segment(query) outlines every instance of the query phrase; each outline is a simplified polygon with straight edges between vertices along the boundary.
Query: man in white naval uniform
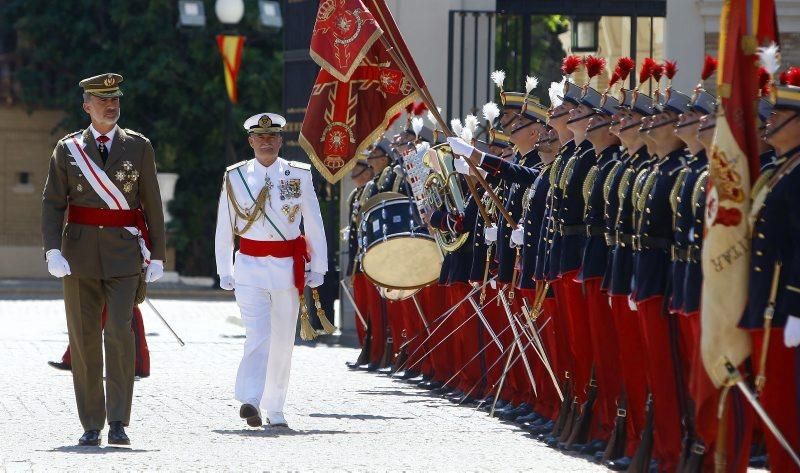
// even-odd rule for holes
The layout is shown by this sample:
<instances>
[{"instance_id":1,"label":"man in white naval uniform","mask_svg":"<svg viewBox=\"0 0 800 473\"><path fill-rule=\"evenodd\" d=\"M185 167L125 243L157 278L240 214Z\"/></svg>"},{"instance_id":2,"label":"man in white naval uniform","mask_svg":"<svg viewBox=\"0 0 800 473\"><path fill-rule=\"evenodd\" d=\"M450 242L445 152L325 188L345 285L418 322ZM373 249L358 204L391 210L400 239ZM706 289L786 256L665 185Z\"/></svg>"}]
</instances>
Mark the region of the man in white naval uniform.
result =
<instances>
[{"instance_id":1,"label":"man in white naval uniform","mask_svg":"<svg viewBox=\"0 0 800 473\"><path fill-rule=\"evenodd\" d=\"M316 287L322 284L328 266L326 242L319 204L313 187L310 165L283 159L278 156L282 142L281 131L286 122L279 114L261 113L251 117L243 123L256 158L238 163L227 168L219 202L215 244L217 269L222 289L234 291L246 332L245 350L236 376L235 398L242 403L240 414L252 428L262 426L262 407L271 426L288 426L283 412L287 391L299 306L299 297L305 285ZM234 238L239 235L239 249L234 256ZM305 235L299 230L302 221Z\"/></svg>"}]
</instances>

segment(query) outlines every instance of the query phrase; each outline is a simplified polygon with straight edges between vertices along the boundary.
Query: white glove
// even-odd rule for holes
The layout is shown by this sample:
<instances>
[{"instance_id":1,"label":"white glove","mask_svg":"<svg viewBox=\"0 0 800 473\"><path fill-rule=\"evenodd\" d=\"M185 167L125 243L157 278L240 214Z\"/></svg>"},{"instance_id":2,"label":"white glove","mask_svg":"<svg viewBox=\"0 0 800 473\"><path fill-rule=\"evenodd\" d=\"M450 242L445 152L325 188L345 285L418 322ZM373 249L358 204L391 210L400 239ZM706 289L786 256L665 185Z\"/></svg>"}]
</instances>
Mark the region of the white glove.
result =
<instances>
[{"instance_id":1,"label":"white glove","mask_svg":"<svg viewBox=\"0 0 800 473\"><path fill-rule=\"evenodd\" d=\"M487 244L491 244L497 240L497 230L498 232L497 225L493 224L490 226L484 228L484 237Z\"/></svg>"},{"instance_id":2,"label":"white glove","mask_svg":"<svg viewBox=\"0 0 800 473\"><path fill-rule=\"evenodd\" d=\"M637 305L636 304L633 300L631 296L628 296L628 304L631 311L638 311Z\"/></svg>"},{"instance_id":3,"label":"white glove","mask_svg":"<svg viewBox=\"0 0 800 473\"><path fill-rule=\"evenodd\" d=\"M66 260L58 249L53 249L46 252L46 259L49 273L57 278L61 278L71 274L70 266Z\"/></svg>"},{"instance_id":4,"label":"white glove","mask_svg":"<svg viewBox=\"0 0 800 473\"><path fill-rule=\"evenodd\" d=\"M459 173L466 175L470 175L470 168L466 160L462 157L457 157L453 162L455 170Z\"/></svg>"},{"instance_id":5,"label":"white glove","mask_svg":"<svg viewBox=\"0 0 800 473\"><path fill-rule=\"evenodd\" d=\"M227 275L225 276L220 276L220 285L221 289L228 291L233 290L235 287L235 282L233 276Z\"/></svg>"},{"instance_id":6,"label":"white glove","mask_svg":"<svg viewBox=\"0 0 800 473\"><path fill-rule=\"evenodd\" d=\"M345 242L349 240L350 230L350 226L346 226L340 230L340 234L341 240Z\"/></svg>"},{"instance_id":7,"label":"white glove","mask_svg":"<svg viewBox=\"0 0 800 473\"><path fill-rule=\"evenodd\" d=\"M471 155L475 148L467 143L463 139L456 137L448 137L447 140L452 150L453 154L468 157Z\"/></svg>"},{"instance_id":8,"label":"white glove","mask_svg":"<svg viewBox=\"0 0 800 473\"><path fill-rule=\"evenodd\" d=\"M147 268L145 276L145 283L155 282L163 276L163 261L159 260L151 260L151 261Z\"/></svg>"},{"instance_id":9,"label":"white glove","mask_svg":"<svg viewBox=\"0 0 800 473\"><path fill-rule=\"evenodd\" d=\"M800 345L800 318L795 316L789 316L786 325L784 329L784 343L787 348L794 348Z\"/></svg>"},{"instance_id":10,"label":"white glove","mask_svg":"<svg viewBox=\"0 0 800 473\"><path fill-rule=\"evenodd\" d=\"M305 273L305 284L311 288L315 288L323 284L324 280L324 274L319 273L311 271Z\"/></svg>"},{"instance_id":11,"label":"white glove","mask_svg":"<svg viewBox=\"0 0 800 473\"><path fill-rule=\"evenodd\" d=\"M516 246L521 247L524 245L524 230L523 225L518 225L512 232L510 237L511 243L512 241L512 246Z\"/></svg>"}]
</instances>

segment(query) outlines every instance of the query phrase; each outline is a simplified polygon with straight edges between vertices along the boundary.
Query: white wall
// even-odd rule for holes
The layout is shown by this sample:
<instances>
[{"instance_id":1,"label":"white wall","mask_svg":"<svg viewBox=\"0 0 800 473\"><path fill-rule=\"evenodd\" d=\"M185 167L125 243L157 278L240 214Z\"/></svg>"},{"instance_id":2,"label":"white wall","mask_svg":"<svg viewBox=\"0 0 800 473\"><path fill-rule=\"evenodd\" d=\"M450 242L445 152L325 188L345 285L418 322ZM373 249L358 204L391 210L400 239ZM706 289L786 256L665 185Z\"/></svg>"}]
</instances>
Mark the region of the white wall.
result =
<instances>
[{"instance_id":1,"label":"white wall","mask_svg":"<svg viewBox=\"0 0 800 473\"><path fill-rule=\"evenodd\" d=\"M697 0L668 0L667 5L667 14L665 26L665 59L677 60L678 72L673 82L674 87L690 96L700 80L705 54L705 35L703 18L700 13L700 6Z\"/></svg>"}]
</instances>

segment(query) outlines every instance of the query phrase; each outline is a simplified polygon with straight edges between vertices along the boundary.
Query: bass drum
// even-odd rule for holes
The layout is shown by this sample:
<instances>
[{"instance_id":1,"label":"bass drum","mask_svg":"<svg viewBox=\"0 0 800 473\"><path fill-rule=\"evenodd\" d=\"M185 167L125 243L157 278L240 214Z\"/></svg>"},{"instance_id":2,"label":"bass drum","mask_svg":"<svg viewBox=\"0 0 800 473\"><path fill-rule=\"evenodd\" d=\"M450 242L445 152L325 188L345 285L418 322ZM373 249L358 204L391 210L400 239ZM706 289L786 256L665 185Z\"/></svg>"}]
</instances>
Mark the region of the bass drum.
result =
<instances>
[{"instance_id":1,"label":"bass drum","mask_svg":"<svg viewBox=\"0 0 800 473\"><path fill-rule=\"evenodd\" d=\"M375 195L365 203L362 219L359 226L359 239L364 252L361 263L365 275L378 286L391 289L417 289L428 285L438 280L441 268L443 257L438 245L421 220L415 203L408 197L402 194L388 192Z\"/></svg>"},{"instance_id":2,"label":"bass drum","mask_svg":"<svg viewBox=\"0 0 800 473\"><path fill-rule=\"evenodd\" d=\"M381 297L387 300L392 301L401 301L409 298L418 293L422 288L412 289L394 289L380 286L376 286L379 292Z\"/></svg>"}]
</instances>

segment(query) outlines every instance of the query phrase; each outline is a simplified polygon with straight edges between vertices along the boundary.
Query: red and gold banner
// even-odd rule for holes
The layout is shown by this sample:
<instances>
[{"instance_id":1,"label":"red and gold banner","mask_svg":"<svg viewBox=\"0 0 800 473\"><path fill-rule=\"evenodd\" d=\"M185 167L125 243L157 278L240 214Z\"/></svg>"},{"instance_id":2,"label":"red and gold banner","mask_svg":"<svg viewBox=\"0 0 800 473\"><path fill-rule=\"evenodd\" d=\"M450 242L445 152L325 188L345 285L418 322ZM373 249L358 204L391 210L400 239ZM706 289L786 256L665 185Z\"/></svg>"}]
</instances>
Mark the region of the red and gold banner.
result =
<instances>
[{"instance_id":1,"label":"red and gold banner","mask_svg":"<svg viewBox=\"0 0 800 473\"><path fill-rule=\"evenodd\" d=\"M402 71L391 59L386 51L379 45L374 45L351 75L349 81L341 82L324 69L320 71L311 93L299 138L300 145L308 154L313 164L329 182L336 183L355 164L354 157L361 153L384 133L390 117L416 98L416 93Z\"/></svg>"},{"instance_id":2,"label":"red and gold banner","mask_svg":"<svg viewBox=\"0 0 800 473\"><path fill-rule=\"evenodd\" d=\"M368 51L382 33L371 13L365 7L360 0L324 0L320 3L310 43L310 54L313 60L324 70L336 79L343 82L348 81Z\"/></svg>"},{"instance_id":3,"label":"red and gold banner","mask_svg":"<svg viewBox=\"0 0 800 473\"><path fill-rule=\"evenodd\" d=\"M225 83L229 99L233 103L237 103L238 95L237 84L236 84L241 62L241 56L245 40L245 36L231 35L217 35L216 39L219 50L223 60Z\"/></svg>"},{"instance_id":4,"label":"red and gold banner","mask_svg":"<svg viewBox=\"0 0 800 473\"><path fill-rule=\"evenodd\" d=\"M709 155L709 186L707 192L705 231L702 260L704 278L701 314L701 353L703 364L717 388L725 381L726 374L721 364L726 358L738 366L751 352L750 335L737 327L747 301L750 258L750 234L749 223L751 182L758 177L759 169L758 139L756 121L756 103L759 89L757 78L757 47L777 40L774 0L725 0L721 13L720 26L718 80L717 89L720 101L713 147Z\"/></svg>"}]
</instances>

